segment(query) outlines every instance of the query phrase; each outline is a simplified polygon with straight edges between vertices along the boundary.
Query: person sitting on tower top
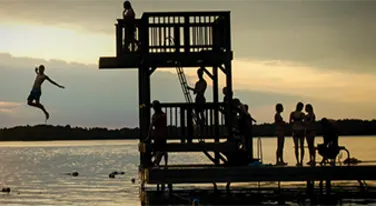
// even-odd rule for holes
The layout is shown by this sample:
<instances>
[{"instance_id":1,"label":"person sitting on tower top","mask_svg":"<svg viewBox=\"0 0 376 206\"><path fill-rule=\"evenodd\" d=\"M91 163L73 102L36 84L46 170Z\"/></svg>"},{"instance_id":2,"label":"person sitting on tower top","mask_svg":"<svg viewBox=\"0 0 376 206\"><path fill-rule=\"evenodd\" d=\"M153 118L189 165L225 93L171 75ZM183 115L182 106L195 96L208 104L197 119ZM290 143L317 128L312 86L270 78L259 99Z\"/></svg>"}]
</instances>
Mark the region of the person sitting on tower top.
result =
<instances>
[{"instance_id":1,"label":"person sitting on tower top","mask_svg":"<svg viewBox=\"0 0 376 206\"><path fill-rule=\"evenodd\" d=\"M205 69L202 68L198 69L197 73L199 80L196 82L195 87L195 88L188 87L188 89L192 90L196 96L195 98L196 108L196 116L201 120L203 120L204 119L203 108L202 108L205 103L206 103L205 92L207 88L207 83L205 79L203 78L204 70Z\"/></svg>"},{"instance_id":2,"label":"person sitting on tower top","mask_svg":"<svg viewBox=\"0 0 376 206\"><path fill-rule=\"evenodd\" d=\"M27 99L27 104L30 106L36 107L42 110L44 113L46 117L46 121L48 120L50 116L49 114L43 105L40 103L41 89L43 82L46 80L60 88L64 89L64 86L62 86L58 84L49 78L44 72L45 68L44 65L40 65L39 67L35 68L35 71L37 75L32 89ZM35 103L34 101L35 99Z\"/></svg>"}]
</instances>

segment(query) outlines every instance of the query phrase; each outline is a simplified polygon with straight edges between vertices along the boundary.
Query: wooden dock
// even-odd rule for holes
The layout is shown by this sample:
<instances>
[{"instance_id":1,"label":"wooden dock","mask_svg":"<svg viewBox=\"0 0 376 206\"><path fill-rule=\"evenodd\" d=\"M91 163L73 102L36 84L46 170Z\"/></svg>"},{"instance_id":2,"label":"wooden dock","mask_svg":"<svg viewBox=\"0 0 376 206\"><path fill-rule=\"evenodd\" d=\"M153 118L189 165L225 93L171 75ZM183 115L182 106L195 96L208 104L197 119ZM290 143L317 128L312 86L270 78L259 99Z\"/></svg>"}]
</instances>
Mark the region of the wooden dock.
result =
<instances>
[{"instance_id":1,"label":"wooden dock","mask_svg":"<svg viewBox=\"0 0 376 206\"><path fill-rule=\"evenodd\" d=\"M141 190L141 201L143 205L158 205L165 204L171 205L192 204L193 201L199 200L200 204L219 205L260 205L264 204L273 205L287 204L287 202L296 203L309 201L312 205L327 204L334 205L339 204L344 201L357 201L376 202L376 189L367 185L365 181L368 180L372 181L376 180L376 165L354 166L322 166L306 167L284 166L257 166L235 167L225 167L209 165L172 165L167 167L140 169L140 178L145 184L152 185L169 185L168 190L161 190L159 186L156 188L145 188ZM259 183L246 187L235 186L232 188L229 183L251 183ZM225 189L216 186L220 183L228 183ZM198 185L198 184L213 184L212 188ZM284 181L287 186L285 188L280 186ZM291 182L297 182L300 186L292 185ZM184 187L179 189L179 184L184 184ZM268 186L259 186L265 184L269 182ZM315 188L315 182L319 183ZM339 185L333 184L337 181ZM173 189L171 185L175 185Z\"/></svg>"},{"instance_id":2,"label":"wooden dock","mask_svg":"<svg viewBox=\"0 0 376 206\"><path fill-rule=\"evenodd\" d=\"M376 203L375 198L376 188L370 187L365 191L360 191L357 187L340 185L333 188L332 194L319 193L321 191L316 191L312 194L307 194L304 188L293 186L287 186L282 188L272 187L263 187L249 188L245 187L229 192L225 190L216 190L208 188L199 190L182 188L181 190L174 190L171 194L170 192L150 191L141 191L141 199L142 205L195 205L193 202L197 202L196 205L276 205L336 205L358 203L359 205L374 204Z\"/></svg>"},{"instance_id":3,"label":"wooden dock","mask_svg":"<svg viewBox=\"0 0 376 206\"><path fill-rule=\"evenodd\" d=\"M284 166L257 166L235 167L223 167L208 165L195 165L191 166L173 166L145 169L141 170L141 180L148 184L171 184L202 183L216 183L239 182L256 182L277 181L281 182L318 181L334 181L338 180L342 181L361 180L376 180L376 166L324 166L306 167Z\"/></svg>"}]
</instances>

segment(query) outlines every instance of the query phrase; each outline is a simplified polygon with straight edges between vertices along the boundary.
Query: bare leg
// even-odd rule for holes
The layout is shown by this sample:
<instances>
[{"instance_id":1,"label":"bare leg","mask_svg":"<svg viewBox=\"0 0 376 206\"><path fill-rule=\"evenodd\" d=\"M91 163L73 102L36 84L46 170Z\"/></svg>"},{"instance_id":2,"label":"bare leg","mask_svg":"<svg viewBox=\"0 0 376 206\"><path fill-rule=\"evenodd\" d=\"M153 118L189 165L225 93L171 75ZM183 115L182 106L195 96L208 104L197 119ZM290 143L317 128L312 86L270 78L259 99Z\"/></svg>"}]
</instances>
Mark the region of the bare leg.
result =
<instances>
[{"instance_id":1,"label":"bare leg","mask_svg":"<svg viewBox=\"0 0 376 206\"><path fill-rule=\"evenodd\" d=\"M314 141L314 136L308 135L306 138L309 150L310 158L310 162L312 165L315 161L315 156Z\"/></svg>"},{"instance_id":2,"label":"bare leg","mask_svg":"<svg viewBox=\"0 0 376 206\"><path fill-rule=\"evenodd\" d=\"M43 105L38 101L35 102L35 103L31 101L28 101L28 105L31 106L41 109L44 113L46 117L46 120L48 120L50 115L49 114Z\"/></svg>"},{"instance_id":3,"label":"bare leg","mask_svg":"<svg viewBox=\"0 0 376 206\"><path fill-rule=\"evenodd\" d=\"M299 148L298 141L298 137L294 136L293 139L294 140L295 154L297 163L297 167L299 164Z\"/></svg>"},{"instance_id":4,"label":"bare leg","mask_svg":"<svg viewBox=\"0 0 376 206\"><path fill-rule=\"evenodd\" d=\"M277 144L276 159L276 163L277 165L281 163L282 162L281 159L281 148L282 150L281 145L281 138L283 137L279 136L277 138Z\"/></svg>"},{"instance_id":5,"label":"bare leg","mask_svg":"<svg viewBox=\"0 0 376 206\"><path fill-rule=\"evenodd\" d=\"M288 164L284 162L283 157L283 153L284 147L285 137L283 136L279 139L281 139L280 142L280 160L283 165L284 165Z\"/></svg>"},{"instance_id":6,"label":"bare leg","mask_svg":"<svg viewBox=\"0 0 376 206\"><path fill-rule=\"evenodd\" d=\"M155 159L153 163L154 165L158 165L158 167L160 163L163 156L163 153L158 151L157 153L156 151Z\"/></svg>"},{"instance_id":7,"label":"bare leg","mask_svg":"<svg viewBox=\"0 0 376 206\"><path fill-rule=\"evenodd\" d=\"M301 156L300 163L301 167L303 165L304 153L305 152L304 149L304 136L300 136L302 137L299 137L300 143Z\"/></svg>"}]
</instances>

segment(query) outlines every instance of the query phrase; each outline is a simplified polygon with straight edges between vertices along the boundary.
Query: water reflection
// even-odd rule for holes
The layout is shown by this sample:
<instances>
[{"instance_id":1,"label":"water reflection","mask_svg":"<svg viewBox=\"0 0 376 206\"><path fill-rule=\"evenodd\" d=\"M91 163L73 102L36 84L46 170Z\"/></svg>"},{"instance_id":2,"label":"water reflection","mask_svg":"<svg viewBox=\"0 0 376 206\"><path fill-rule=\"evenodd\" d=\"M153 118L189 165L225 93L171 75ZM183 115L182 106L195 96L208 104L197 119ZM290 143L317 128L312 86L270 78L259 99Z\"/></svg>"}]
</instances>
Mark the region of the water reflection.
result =
<instances>
[{"instance_id":1,"label":"water reflection","mask_svg":"<svg viewBox=\"0 0 376 206\"><path fill-rule=\"evenodd\" d=\"M139 205L139 193L138 183L132 184L131 179L138 178L138 167L139 157L137 145L137 141L119 141L66 141L44 142L0 142L0 149L1 160L0 169L0 187L10 187L12 191L8 194L4 193L0 194L0 205L99 205L103 206L118 205ZM354 138L347 137L340 139L340 144L346 146L354 157L363 160L371 160L376 157L376 152L373 148L376 144L376 138L368 138L364 137ZM188 163L197 164L210 163L203 154L187 153L169 155L170 162L176 164ZM276 138L269 139L263 139L263 157L265 163L275 163ZM292 140L287 137L285 148L284 159L290 164L295 164ZM114 171L124 171L125 175L117 175L112 180L108 175ZM80 172L78 177L65 175L75 171ZM318 138L318 142L323 141Z\"/></svg>"}]
</instances>

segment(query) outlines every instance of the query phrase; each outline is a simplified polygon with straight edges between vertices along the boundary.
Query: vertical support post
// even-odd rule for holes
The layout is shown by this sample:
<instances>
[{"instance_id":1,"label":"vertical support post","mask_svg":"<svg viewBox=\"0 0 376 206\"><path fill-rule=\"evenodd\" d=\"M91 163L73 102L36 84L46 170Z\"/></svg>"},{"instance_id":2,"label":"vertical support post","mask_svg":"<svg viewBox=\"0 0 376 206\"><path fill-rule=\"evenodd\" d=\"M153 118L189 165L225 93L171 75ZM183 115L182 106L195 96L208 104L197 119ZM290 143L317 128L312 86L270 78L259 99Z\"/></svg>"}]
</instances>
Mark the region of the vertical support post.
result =
<instances>
[{"instance_id":1,"label":"vertical support post","mask_svg":"<svg viewBox=\"0 0 376 206\"><path fill-rule=\"evenodd\" d=\"M216 104L214 110L214 133L215 143L219 143L219 109L218 102L219 104L218 90L219 92L218 83L218 67L214 65L212 73L213 75L213 102ZM218 165L219 165L220 161L219 152L215 152L215 164Z\"/></svg>"},{"instance_id":2,"label":"vertical support post","mask_svg":"<svg viewBox=\"0 0 376 206\"><path fill-rule=\"evenodd\" d=\"M142 18L141 23L139 27L141 46L142 56L141 65L138 70L139 84L139 123L140 135L139 133L140 142L144 141L147 135L149 127L150 121L150 106L149 108L150 100L150 77L149 66L147 60L149 41L148 16L147 18ZM140 168L146 168L150 166L151 162L151 154L150 147L147 145L145 153L140 153ZM145 144L150 145L150 140Z\"/></svg>"},{"instance_id":3,"label":"vertical support post","mask_svg":"<svg viewBox=\"0 0 376 206\"><path fill-rule=\"evenodd\" d=\"M193 135L193 124L192 109L190 106L187 110L187 143L192 143L194 133Z\"/></svg>"},{"instance_id":4,"label":"vertical support post","mask_svg":"<svg viewBox=\"0 0 376 206\"><path fill-rule=\"evenodd\" d=\"M185 113L185 109L182 107L180 107L180 123L181 139L181 143L185 143L186 139L186 125L185 118L186 120Z\"/></svg>"},{"instance_id":5,"label":"vertical support post","mask_svg":"<svg viewBox=\"0 0 376 206\"><path fill-rule=\"evenodd\" d=\"M180 28L179 26L175 26L174 29L174 40L175 52L179 53L180 51Z\"/></svg>"},{"instance_id":6,"label":"vertical support post","mask_svg":"<svg viewBox=\"0 0 376 206\"><path fill-rule=\"evenodd\" d=\"M232 101L233 97L232 78L232 72L231 59L227 59L225 60L226 78L226 84L228 93L227 98L228 98L226 116L229 118L226 118L226 122L228 129L228 134L230 138L233 136L232 125L233 124L232 120ZM230 52L231 50L231 27L230 25L231 21L230 16L230 12L225 15L224 25L222 25L226 28L224 29L226 34L224 35L226 52Z\"/></svg>"},{"instance_id":7,"label":"vertical support post","mask_svg":"<svg viewBox=\"0 0 376 206\"><path fill-rule=\"evenodd\" d=\"M185 16L184 19L184 52L186 53L190 52L190 37L189 33L190 35L189 26L189 16Z\"/></svg>"},{"instance_id":8,"label":"vertical support post","mask_svg":"<svg viewBox=\"0 0 376 206\"><path fill-rule=\"evenodd\" d=\"M233 125L232 102L233 97L232 80L232 74L231 61L230 63L227 59L225 64L226 74L226 78L227 96L226 94L227 99L226 112L226 120L225 120L228 132L228 139L226 140L230 140L232 137L233 139L233 131L232 127Z\"/></svg>"},{"instance_id":9,"label":"vertical support post","mask_svg":"<svg viewBox=\"0 0 376 206\"><path fill-rule=\"evenodd\" d=\"M150 82L149 67L143 66L141 66L138 71L139 79L139 114L140 136L140 143L144 141L146 139L150 122ZM151 158L151 154L150 147L145 147L147 148L145 153L141 153L140 159L141 167L143 168L147 168L150 164ZM150 140L146 143L150 145Z\"/></svg>"},{"instance_id":10,"label":"vertical support post","mask_svg":"<svg viewBox=\"0 0 376 206\"><path fill-rule=\"evenodd\" d=\"M122 30L122 26L117 23L116 25L115 23L116 29L116 51L117 57L121 56L123 52L123 39Z\"/></svg>"}]
</instances>

